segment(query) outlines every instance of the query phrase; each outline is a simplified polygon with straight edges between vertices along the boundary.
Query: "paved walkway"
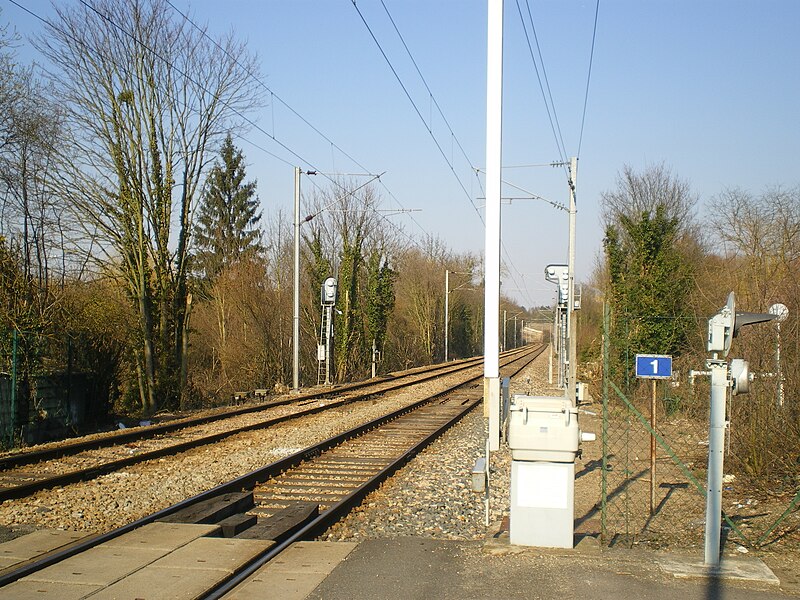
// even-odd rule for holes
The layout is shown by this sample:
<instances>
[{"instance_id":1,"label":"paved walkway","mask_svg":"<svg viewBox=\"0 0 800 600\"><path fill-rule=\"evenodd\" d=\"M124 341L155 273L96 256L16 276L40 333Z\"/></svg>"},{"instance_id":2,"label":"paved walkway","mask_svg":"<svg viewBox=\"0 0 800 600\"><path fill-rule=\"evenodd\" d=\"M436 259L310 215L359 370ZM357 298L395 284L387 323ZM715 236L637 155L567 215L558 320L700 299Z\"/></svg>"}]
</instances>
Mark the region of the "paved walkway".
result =
<instances>
[{"instance_id":1,"label":"paved walkway","mask_svg":"<svg viewBox=\"0 0 800 600\"><path fill-rule=\"evenodd\" d=\"M781 590L776 579L760 560L751 558L737 559L738 564L724 577L696 577L698 557L686 557L636 550L600 549L596 545L574 550L549 550L513 547L503 543L448 541L417 538L403 538L386 540L366 540L357 545L306 598L310 600L394 599L401 600L467 600L472 599L537 600L562 599L668 600L773 600L797 597L790 592ZM747 579L729 579L735 571Z\"/></svg>"}]
</instances>

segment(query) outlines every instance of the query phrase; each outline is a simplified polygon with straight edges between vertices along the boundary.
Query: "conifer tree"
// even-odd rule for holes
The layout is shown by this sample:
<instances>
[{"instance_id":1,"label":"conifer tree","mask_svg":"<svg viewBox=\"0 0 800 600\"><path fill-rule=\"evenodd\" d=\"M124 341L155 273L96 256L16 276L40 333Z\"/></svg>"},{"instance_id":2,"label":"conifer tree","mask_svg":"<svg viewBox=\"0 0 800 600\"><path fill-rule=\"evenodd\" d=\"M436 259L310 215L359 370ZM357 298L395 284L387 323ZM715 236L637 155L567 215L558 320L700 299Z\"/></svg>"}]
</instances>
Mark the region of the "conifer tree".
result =
<instances>
[{"instance_id":1,"label":"conifer tree","mask_svg":"<svg viewBox=\"0 0 800 600\"><path fill-rule=\"evenodd\" d=\"M213 280L223 269L243 260L255 258L263 249L261 242L262 233L259 226L261 216L255 181L245 182L246 174L243 153L235 147L230 133L224 141L220 153L220 162L216 162L209 174L201 200L195 229L196 251L195 256L197 272L207 281Z\"/></svg>"}]
</instances>

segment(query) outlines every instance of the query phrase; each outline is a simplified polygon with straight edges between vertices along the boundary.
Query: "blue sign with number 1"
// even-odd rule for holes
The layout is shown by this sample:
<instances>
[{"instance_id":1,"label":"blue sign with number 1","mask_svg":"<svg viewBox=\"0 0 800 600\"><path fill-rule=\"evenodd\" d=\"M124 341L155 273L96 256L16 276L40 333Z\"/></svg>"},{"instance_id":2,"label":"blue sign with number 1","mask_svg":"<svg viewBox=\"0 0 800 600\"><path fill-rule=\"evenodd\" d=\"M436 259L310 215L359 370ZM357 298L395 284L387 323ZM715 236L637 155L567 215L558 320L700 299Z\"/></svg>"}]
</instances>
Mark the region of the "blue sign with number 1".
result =
<instances>
[{"instance_id":1,"label":"blue sign with number 1","mask_svg":"<svg viewBox=\"0 0 800 600\"><path fill-rule=\"evenodd\" d=\"M637 354L635 357L635 376L641 378L670 378L672 374L672 357L668 355Z\"/></svg>"}]
</instances>

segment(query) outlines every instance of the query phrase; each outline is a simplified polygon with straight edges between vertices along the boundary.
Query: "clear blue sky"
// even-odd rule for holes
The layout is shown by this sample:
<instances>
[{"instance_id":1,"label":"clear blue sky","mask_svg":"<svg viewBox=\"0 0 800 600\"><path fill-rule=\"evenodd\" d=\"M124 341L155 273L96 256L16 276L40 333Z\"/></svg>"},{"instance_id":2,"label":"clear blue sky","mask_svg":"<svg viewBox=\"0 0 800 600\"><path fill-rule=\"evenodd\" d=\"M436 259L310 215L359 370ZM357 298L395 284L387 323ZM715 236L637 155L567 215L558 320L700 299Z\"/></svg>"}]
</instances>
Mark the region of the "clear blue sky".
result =
<instances>
[{"instance_id":1,"label":"clear blue sky","mask_svg":"<svg viewBox=\"0 0 800 600\"><path fill-rule=\"evenodd\" d=\"M486 0L384 0L469 161L462 155L416 73L379 0L358 0L359 7L423 115L424 125L364 25L351 0L173 0L173 4L217 33L233 29L261 59L263 80L284 101L371 172L384 172L384 206L423 209L417 213L389 217L409 233L439 235L453 250L483 252L483 229L472 203L482 206L481 191L470 167L485 164ZM661 162L689 184L701 202L700 217L713 209L713 196L732 186L758 193L770 186L800 185L797 165L800 158L800 35L800 2L793 0L726 1L694 0L601 0L590 90L578 172L578 280L588 278L600 250L602 233L598 203L601 192L614 189L617 174L626 163L638 171ZM525 17L530 5L567 157L577 153L595 11L595 0L519 0ZM504 166L548 163L560 159L522 27L516 0L505 0ZM517 201L503 207L503 240L515 279L505 278L502 286L523 305L550 304L556 289L542 279L545 264L566 261L567 215L542 202ZM302 167L351 172L360 168L275 101L258 115L258 124L309 162ZM293 168L250 145L247 139L295 164L299 161L256 129L239 141L248 159L250 176L257 178L265 214L292 208ZM563 204L569 199L563 170L539 168L505 170L504 178L536 194ZM39 31L39 23L5 0L1 19L12 23L22 36ZM42 16L52 12L43 0L17 0ZM452 170L428 133L428 125L453 166ZM507 187L503 195L525 195Z\"/></svg>"}]
</instances>

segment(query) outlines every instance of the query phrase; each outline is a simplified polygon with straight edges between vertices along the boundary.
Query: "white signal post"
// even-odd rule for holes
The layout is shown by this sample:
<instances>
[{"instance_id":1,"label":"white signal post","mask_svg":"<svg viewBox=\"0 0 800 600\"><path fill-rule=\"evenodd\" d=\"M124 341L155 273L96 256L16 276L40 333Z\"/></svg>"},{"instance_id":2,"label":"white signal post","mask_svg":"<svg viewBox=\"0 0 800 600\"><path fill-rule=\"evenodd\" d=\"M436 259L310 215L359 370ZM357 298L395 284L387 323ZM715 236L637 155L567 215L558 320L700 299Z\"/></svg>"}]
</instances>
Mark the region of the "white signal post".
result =
<instances>
[{"instance_id":1,"label":"white signal post","mask_svg":"<svg viewBox=\"0 0 800 600\"><path fill-rule=\"evenodd\" d=\"M728 389L732 388L733 395L749 392L749 371L746 361L736 360L732 361L730 370L726 360L733 340L742 326L764 322L777 318L776 314L766 314L737 312L734 293L730 292L726 306L708 320L708 334L707 351L713 353L712 357L706 361L711 377L710 411L709 422L709 446L704 551L704 563L713 568L718 568L720 564L720 539L725 432L726 426L726 404ZM723 358L718 357L721 351Z\"/></svg>"},{"instance_id":2,"label":"white signal post","mask_svg":"<svg viewBox=\"0 0 800 600\"><path fill-rule=\"evenodd\" d=\"M446 269L445 274L445 308L444 331L444 362L448 362L448 352L449 350L448 346L449 338L449 275L450 271Z\"/></svg>"},{"instance_id":3,"label":"white signal post","mask_svg":"<svg viewBox=\"0 0 800 600\"><path fill-rule=\"evenodd\" d=\"M770 306L768 310L769 314L775 315L777 335L776 342L776 368L778 380L778 385L777 404L780 409L784 404L784 378L781 361L781 324L788 316L788 309L783 303L777 303Z\"/></svg>"},{"instance_id":4,"label":"white signal post","mask_svg":"<svg viewBox=\"0 0 800 600\"><path fill-rule=\"evenodd\" d=\"M500 242L501 167L502 159L503 12L504 5L503 0L488 0L487 65L486 171L485 260L484 389L484 409L489 418L489 451L497 451L500 446L500 391L499 368Z\"/></svg>"},{"instance_id":5,"label":"white signal post","mask_svg":"<svg viewBox=\"0 0 800 600\"><path fill-rule=\"evenodd\" d=\"M302 223L312 220L316 215L330 207L333 203L320 209L317 213L311 214L300 220L300 178L302 174L309 175L315 175L320 174L328 176L333 175L367 176L372 177L368 182L349 192L345 197L356 192L383 174L378 175L367 173L334 173L321 173L311 170L304 171L299 167L295 167L294 178L294 268L293 295L293 391L297 392L299 388L299 361L300 305L300 227Z\"/></svg>"}]
</instances>

